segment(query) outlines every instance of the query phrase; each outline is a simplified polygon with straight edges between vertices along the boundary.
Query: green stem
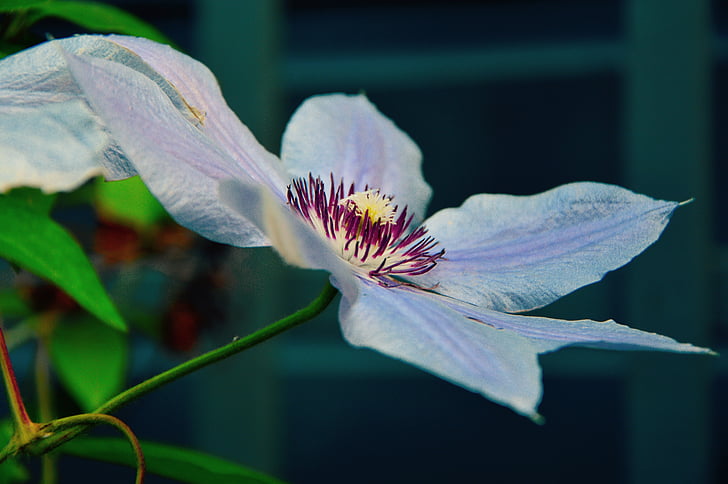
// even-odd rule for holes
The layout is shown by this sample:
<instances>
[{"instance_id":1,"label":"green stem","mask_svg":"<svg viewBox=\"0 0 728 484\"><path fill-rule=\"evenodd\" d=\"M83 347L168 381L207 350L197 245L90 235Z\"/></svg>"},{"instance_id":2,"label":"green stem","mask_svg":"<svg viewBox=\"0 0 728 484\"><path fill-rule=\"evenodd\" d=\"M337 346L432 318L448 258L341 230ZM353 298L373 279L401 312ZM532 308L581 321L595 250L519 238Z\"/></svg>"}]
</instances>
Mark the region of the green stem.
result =
<instances>
[{"instance_id":1,"label":"green stem","mask_svg":"<svg viewBox=\"0 0 728 484\"><path fill-rule=\"evenodd\" d=\"M25 436L30 432L34 425L28 414L21 396L10 358L2 328L0 328L0 365L7 393L12 415L15 426L16 433Z\"/></svg>"},{"instance_id":2,"label":"green stem","mask_svg":"<svg viewBox=\"0 0 728 484\"><path fill-rule=\"evenodd\" d=\"M44 454L41 458L41 484L57 484L56 456L49 454Z\"/></svg>"},{"instance_id":3,"label":"green stem","mask_svg":"<svg viewBox=\"0 0 728 484\"><path fill-rule=\"evenodd\" d=\"M46 337L40 337L38 343L35 364L35 380L38 403L38 414L40 422L47 422L53 419L53 396L51 388L51 382L50 367L48 351L48 342Z\"/></svg>"},{"instance_id":4,"label":"green stem","mask_svg":"<svg viewBox=\"0 0 728 484\"><path fill-rule=\"evenodd\" d=\"M246 337L238 339L220 348L208 352L151 378L123 392L105 403L93 412L97 414L106 414L166 384L176 380L186 375L252 347L312 319L321 313L331 303L338 292L328 281L318 297L307 306L253 333ZM73 438L86 428L76 427L66 433L48 438L38 443L34 451L40 453L45 453L57 447L67 440Z\"/></svg>"},{"instance_id":5,"label":"green stem","mask_svg":"<svg viewBox=\"0 0 728 484\"><path fill-rule=\"evenodd\" d=\"M39 420L42 422L48 422L52 420L53 416L53 411L49 357L48 354L48 331L39 331L39 335L35 363L35 378L38 407ZM46 454L42 456L41 473L41 480L42 484L55 484L58 482L56 464L56 458L54 455Z\"/></svg>"},{"instance_id":6,"label":"green stem","mask_svg":"<svg viewBox=\"0 0 728 484\"><path fill-rule=\"evenodd\" d=\"M322 312L330 303L337 294L337 290L327 283L321 293L311 304L280 320L265 327L246 337L238 339L220 348L208 352L147 380L129 389L113 398L94 411L94 413L108 413L123 405L164 385L211 364L229 357L265 341L283 332L299 325L313 318Z\"/></svg>"},{"instance_id":7,"label":"green stem","mask_svg":"<svg viewBox=\"0 0 728 484\"><path fill-rule=\"evenodd\" d=\"M92 414L81 414L54 420L42 426L40 430L52 434L69 429L73 430L99 424L108 424L118 429L126 436L130 443L137 459L137 470L135 484L143 484L146 466L142 449L139 441L129 426L119 419L111 415L90 413Z\"/></svg>"}]
</instances>

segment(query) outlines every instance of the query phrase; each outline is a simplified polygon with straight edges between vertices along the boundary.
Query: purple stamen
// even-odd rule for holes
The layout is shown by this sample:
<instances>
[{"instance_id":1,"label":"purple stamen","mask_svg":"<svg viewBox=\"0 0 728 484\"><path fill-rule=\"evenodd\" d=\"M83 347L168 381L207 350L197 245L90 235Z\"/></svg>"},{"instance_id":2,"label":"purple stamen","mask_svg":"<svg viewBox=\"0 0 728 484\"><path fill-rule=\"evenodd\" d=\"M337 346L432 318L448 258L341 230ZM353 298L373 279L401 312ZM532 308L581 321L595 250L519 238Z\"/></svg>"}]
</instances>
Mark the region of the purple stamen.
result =
<instances>
[{"instance_id":1,"label":"purple stamen","mask_svg":"<svg viewBox=\"0 0 728 484\"><path fill-rule=\"evenodd\" d=\"M354 182L345 191L343 179L336 185L333 174L328 177L331 185L328 190L321 178L309 174L308 179L300 178L293 180L287 190L287 201L290 207L329 240L336 241L340 256L385 287L392 287L400 284L392 276L416 276L430 271L444 255L445 251L431 252L439 243L432 237L427 235L427 229L423 226L408 231L415 216L408 214L406 205L400 212L398 206L388 205L393 197L385 197L385 210L389 210L389 214L378 218L380 208L358 207L353 200L343 200L353 196L356 192ZM369 185L365 185L365 192L369 190Z\"/></svg>"}]
</instances>

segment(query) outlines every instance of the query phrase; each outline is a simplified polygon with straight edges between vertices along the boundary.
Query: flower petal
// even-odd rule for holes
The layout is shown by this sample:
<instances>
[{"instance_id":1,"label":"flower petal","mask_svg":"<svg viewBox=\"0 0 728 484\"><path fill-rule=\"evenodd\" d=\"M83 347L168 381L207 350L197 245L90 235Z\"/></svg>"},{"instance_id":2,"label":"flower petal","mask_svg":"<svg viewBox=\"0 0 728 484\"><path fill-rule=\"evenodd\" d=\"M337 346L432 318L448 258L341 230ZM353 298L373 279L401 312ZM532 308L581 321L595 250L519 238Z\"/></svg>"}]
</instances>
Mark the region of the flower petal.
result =
<instances>
[{"instance_id":1,"label":"flower petal","mask_svg":"<svg viewBox=\"0 0 728 484\"><path fill-rule=\"evenodd\" d=\"M363 190L366 184L371 188L379 188L383 194L394 196L396 204L409 206L409 211L421 220L424 215L432 190L424 180L421 170L421 152L415 143L389 119L383 115L362 95L352 96L334 94L309 98L299 107L290 120L283 137L282 146L282 160L289 173L294 177L307 177L309 173L327 180L331 172L337 181L342 178L346 185L355 182L358 190Z\"/></svg>"},{"instance_id":2,"label":"flower petal","mask_svg":"<svg viewBox=\"0 0 728 484\"><path fill-rule=\"evenodd\" d=\"M423 287L436 287L437 292L490 309L509 312L528 310L543 306L580 287L598 281L607 272L623 266L658 238L678 204L674 202L655 200L616 186L594 183L576 183L562 186L534 196L478 195L469 198L461 207L441 210L425 222L431 235L446 249L445 258L429 273L417 277L416 283Z\"/></svg>"},{"instance_id":3,"label":"flower petal","mask_svg":"<svg viewBox=\"0 0 728 484\"><path fill-rule=\"evenodd\" d=\"M125 157L114 145L103 125L93 114L81 98L78 86L73 82L58 47L61 43L70 51L86 50L90 55L112 56L122 49L98 37L74 37L63 41L49 42L5 58L0 63L0 158L2 165L0 172L0 192L16 186L36 186L47 192L75 189L90 177L104 173L101 162L106 154L117 166L125 166Z\"/></svg>"},{"instance_id":4,"label":"flower petal","mask_svg":"<svg viewBox=\"0 0 728 484\"><path fill-rule=\"evenodd\" d=\"M109 35L108 39L131 50L175 87L188 105L194 109L201 120L199 128L237 163L250 178L271 188L271 190L283 192L289 180L278 157L267 151L228 106L223 97L216 79L206 66L198 61L177 51L171 47L142 38L125 36Z\"/></svg>"},{"instance_id":5,"label":"flower petal","mask_svg":"<svg viewBox=\"0 0 728 484\"><path fill-rule=\"evenodd\" d=\"M358 286L349 264L336 255L326 241L308 225L301 220L288 206L284 205L264 186L246 184L238 180L230 179L221 182L219 188L220 200L229 207L248 216L267 237L271 244L286 262L297 267L326 270L332 274L332 284L347 297L355 298L358 292Z\"/></svg>"},{"instance_id":6,"label":"flower petal","mask_svg":"<svg viewBox=\"0 0 728 484\"><path fill-rule=\"evenodd\" d=\"M384 288L371 283L362 283L357 299L343 298L340 308L340 318L344 336L352 345L370 348L405 361L511 408L521 414L537 418L536 408L541 398L541 372L537 359L538 351L529 340L509 331L502 331L471 320L444 304L437 298L426 293L414 291L407 287Z\"/></svg>"},{"instance_id":7,"label":"flower petal","mask_svg":"<svg viewBox=\"0 0 728 484\"><path fill-rule=\"evenodd\" d=\"M661 335L643 331L619 324L612 320L600 322L591 320L568 321L542 317L509 314L478 307L449 298L441 298L445 304L467 317L481 322L500 330L508 330L530 339L540 353L550 352L568 346L576 346L616 350L648 350L706 354L714 354L712 350L678 342L671 338Z\"/></svg>"},{"instance_id":8,"label":"flower petal","mask_svg":"<svg viewBox=\"0 0 728 484\"><path fill-rule=\"evenodd\" d=\"M195 122L197 112L193 108L183 113L153 79L123 64L96 58L66 53L66 61L74 80L81 89L85 100L99 117L127 156L152 192L179 223L212 240L238 246L252 246L267 245L267 241L255 225L218 201L218 179L232 177L249 178L244 168L200 128L200 121Z\"/></svg>"}]
</instances>

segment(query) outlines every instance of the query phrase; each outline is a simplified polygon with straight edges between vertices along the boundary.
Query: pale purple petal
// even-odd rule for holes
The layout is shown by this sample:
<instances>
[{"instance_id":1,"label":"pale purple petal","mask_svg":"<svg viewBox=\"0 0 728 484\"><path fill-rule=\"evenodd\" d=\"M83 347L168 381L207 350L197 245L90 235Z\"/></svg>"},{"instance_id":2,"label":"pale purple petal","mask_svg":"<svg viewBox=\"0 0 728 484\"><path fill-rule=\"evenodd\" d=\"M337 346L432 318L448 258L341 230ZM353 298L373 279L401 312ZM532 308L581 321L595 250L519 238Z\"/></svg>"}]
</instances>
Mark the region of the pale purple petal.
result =
<instances>
[{"instance_id":1,"label":"pale purple petal","mask_svg":"<svg viewBox=\"0 0 728 484\"><path fill-rule=\"evenodd\" d=\"M54 104L36 108L0 106L0 192L19 186L31 186L39 188L46 192L73 190L89 178L104 174L100 160L108 141L106 133L93 121L85 104L80 101L67 101L62 104Z\"/></svg>"},{"instance_id":2,"label":"pale purple petal","mask_svg":"<svg viewBox=\"0 0 728 484\"><path fill-rule=\"evenodd\" d=\"M576 346L616 350L648 350L687 353L714 354L712 350L678 342L671 338L661 335L643 331L619 324L612 320L602 322L590 320L567 321L543 317L508 314L477 307L463 302L439 296L432 296L438 298L445 304L469 318L480 321L487 325L500 330L508 330L530 339L541 354L569 346Z\"/></svg>"},{"instance_id":3,"label":"pale purple petal","mask_svg":"<svg viewBox=\"0 0 728 484\"><path fill-rule=\"evenodd\" d=\"M541 398L541 372L537 359L538 351L529 340L511 332L499 330L471 320L426 293L414 291L406 287L384 288L371 283L363 283L357 299L343 298L340 308L340 319L344 336L352 345L370 348L412 364L533 418L537 418L536 408Z\"/></svg>"},{"instance_id":4,"label":"pale purple petal","mask_svg":"<svg viewBox=\"0 0 728 484\"><path fill-rule=\"evenodd\" d=\"M445 257L432 271L416 278L416 284L425 287L433 287L437 292L484 307L501 311L516 312L541 307L580 287L600 280L605 273L626 264L658 238L678 204L649 198L616 186L594 183L573 183L534 196L478 195L469 198L461 207L441 210L425 222L431 235L437 239L446 250Z\"/></svg>"},{"instance_id":5,"label":"pale purple petal","mask_svg":"<svg viewBox=\"0 0 728 484\"><path fill-rule=\"evenodd\" d=\"M268 245L266 239L254 224L219 201L217 187L219 178L246 177L244 169L224 150L204 133L188 115L180 110L154 81L145 75L122 64L85 56L77 56L67 53L66 60L74 80L81 88L84 98L114 137L152 192L179 223L215 241L238 246Z\"/></svg>"},{"instance_id":6,"label":"pale purple petal","mask_svg":"<svg viewBox=\"0 0 728 484\"><path fill-rule=\"evenodd\" d=\"M74 189L90 177L103 174L109 177L133 175L122 153L118 149L100 121L82 99L80 89L70 76L60 46L72 52L83 50L89 55L113 57L126 53L126 50L99 37L83 36L45 43L0 60L0 158L2 165L0 172L0 191L17 186L36 186L48 192ZM102 169L102 161L106 156L114 166L123 167L122 172Z\"/></svg>"},{"instance_id":7,"label":"pale purple petal","mask_svg":"<svg viewBox=\"0 0 728 484\"><path fill-rule=\"evenodd\" d=\"M383 115L363 95L349 96L341 94L310 97L299 107L290 120L283 137L282 148L282 161L292 177L306 177L311 173L326 180L332 172L337 183L342 179L346 185L355 182L358 190L363 190L366 184L371 188L379 188L383 194L395 196L395 202L401 206L408 205L410 213L422 219L431 195L431 189L422 176L421 167L421 152L415 143L389 119Z\"/></svg>"},{"instance_id":8,"label":"pale purple petal","mask_svg":"<svg viewBox=\"0 0 728 484\"><path fill-rule=\"evenodd\" d=\"M271 190L283 192L289 180L278 157L265 150L250 131L238 118L225 102L216 79L204 64L169 47L146 39L134 37L111 35L108 39L131 50L175 87L188 105L194 108L202 120L198 128L232 158L244 171L246 176L257 182L269 186Z\"/></svg>"}]
</instances>

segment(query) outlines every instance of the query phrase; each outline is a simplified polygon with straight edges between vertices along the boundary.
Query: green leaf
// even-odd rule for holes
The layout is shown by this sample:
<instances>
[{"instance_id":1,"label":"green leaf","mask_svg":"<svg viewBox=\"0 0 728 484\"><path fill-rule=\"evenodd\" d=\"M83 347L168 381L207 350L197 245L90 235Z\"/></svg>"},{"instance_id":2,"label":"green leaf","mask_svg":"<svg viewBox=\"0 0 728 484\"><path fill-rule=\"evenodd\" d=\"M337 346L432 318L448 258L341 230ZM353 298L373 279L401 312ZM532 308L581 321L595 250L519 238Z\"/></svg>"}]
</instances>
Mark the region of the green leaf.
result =
<instances>
[{"instance_id":1,"label":"green leaf","mask_svg":"<svg viewBox=\"0 0 728 484\"><path fill-rule=\"evenodd\" d=\"M144 37L158 42L172 45L171 41L163 34L151 25L117 7L100 3L68 0L64 1L45 2L38 5L34 5L33 22L47 16L51 16L63 19L76 24L90 31L97 32L116 33Z\"/></svg>"},{"instance_id":2,"label":"green leaf","mask_svg":"<svg viewBox=\"0 0 728 484\"><path fill-rule=\"evenodd\" d=\"M6 196L15 200L19 203L41 214L48 214L52 208L56 198L56 194L45 194L39 188L25 187L21 187L10 190L6 195Z\"/></svg>"},{"instance_id":3,"label":"green leaf","mask_svg":"<svg viewBox=\"0 0 728 484\"><path fill-rule=\"evenodd\" d=\"M83 307L109 325L117 329L125 331L126 325L104 289L88 259L81 248L68 232L47 216L25 206L22 202L6 196L0 196L0 256L17 265L56 284Z\"/></svg>"},{"instance_id":4,"label":"green leaf","mask_svg":"<svg viewBox=\"0 0 728 484\"><path fill-rule=\"evenodd\" d=\"M15 458L10 458L0 464L0 483L6 484L26 482L30 479L30 474L26 468Z\"/></svg>"},{"instance_id":5,"label":"green leaf","mask_svg":"<svg viewBox=\"0 0 728 484\"><path fill-rule=\"evenodd\" d=\"M55 328L50 338L50 353L54 368L64 386L86 412L91 412L120 391L123 386L127 364L128 347L125 335L103 324L91 316L85 314L81 316L63 318Z\"/></svg>"},{"instance_id":6,"label":"green leaf","mask_svg":"<svg viewBox=\"0 0 728 484\"><path fill-rule=\"evenodd\" d=\"M19 482L26 482L30 479L30 475L27 469L17 460L12 458L0 463L0 483L7 484Z\"/></svg>"},{"instance_id":7,"label":"green leaf","mask_svg":"<svg viewBox=\"0 0 728 484\"><path fill-rule=\"evenodd\" d=\"M23 317L31 315L31 310L25 301L15 289L4 289L0 291L0 315L7 317Z\"/></svg>"},{"instance_id":8,"label":"green leaf","mask_svg":"<svg viewBox=\"0 0 728 484\"><path fill-rule=\"evenodd\" d=\"M140 229L146 229L168 216L164 208L149 191L139 177L135 176L124 180L108 182L99 177L96 183L96 205L100 213L111 220Z\"/></svg>"},{"instance_id":9,"label":"green leaf","mask_svg":"<svg viewBox=\"0 0 728 484\"><path fill-rule=\"evenodd\" d=\"M27 481L30 477L30 475L26 468L17 460L12 458L0 463L0 483L7 484ZM9 442L13 434L13 428L11 420L2 420L0 423L0 447L2 447Z\"/></svg>"},{"instance_id":10,"label":"green leaf","mask_svg":"<svg viewBox=\"0 0 728 484\"><path fill-rule=\"evenodd\" d=\"M284 484L280 480L232 462L204 453L169 445L150 442L141 442L148 472L187 483L244 484ZM120 438L108 438L80 437L61 446L60 451L71 455L136 467L136 462L128 441Z\"/></svg>"},{"instance_id":11,"label":"green leaf","mask_svg":"<svg viewBox=\"0 0 728 484\"><path fill-rule=\"evenodd\" d=\"M44 4L49 3L50 0L0 0L0 12L7 12L39 6Z\"/></svg>"}]
</instances>

